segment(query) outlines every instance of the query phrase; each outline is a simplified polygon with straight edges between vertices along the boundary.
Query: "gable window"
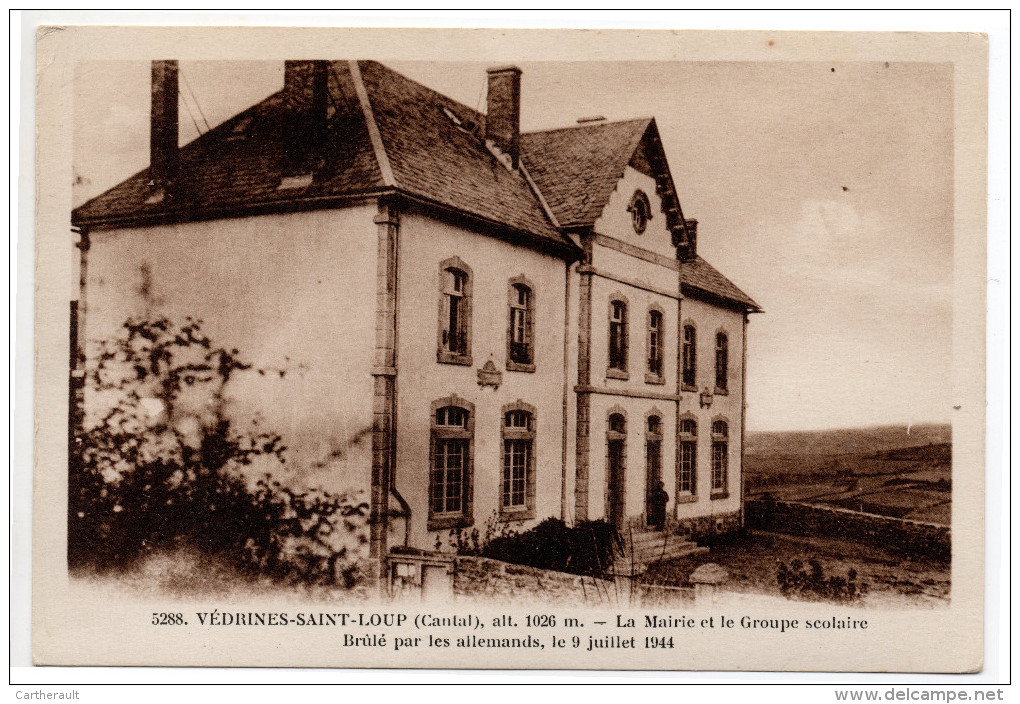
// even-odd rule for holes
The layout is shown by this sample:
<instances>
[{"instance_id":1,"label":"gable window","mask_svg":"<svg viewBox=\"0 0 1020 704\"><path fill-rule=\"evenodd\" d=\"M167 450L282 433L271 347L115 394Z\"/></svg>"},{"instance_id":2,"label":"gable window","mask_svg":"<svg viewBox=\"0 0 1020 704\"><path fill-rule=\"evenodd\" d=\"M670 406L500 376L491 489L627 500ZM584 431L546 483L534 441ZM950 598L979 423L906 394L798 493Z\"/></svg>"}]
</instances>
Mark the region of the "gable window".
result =
<instances>
[{"instance_id":1,"label":"gable window","mask_svg":"<svg viewBox=\"0 0 1020 704\"><path fill-rule=\"evenodd\" d=\"M534 517L535 478L535 409L529 405L519 401L503 408L503 469L500 510L502 518L514 520L522 520Z\"/></svg>"},{"instance_id":2,"label":"gable window","mask_svg":"<svg viewBox=\"0 0 1020 704\"><path fill-rule=\"evenodd\" d=\"M473 405L454 396L434 403L432 410L429 497L429 515L428 530L435 530L470 525L472 499Z\"/></svg>"},{"instance_id":3,"label":"gable window","mask_svg":"<svg viewBox=\"0 0 1020 704\"><path fill-rule=\"evenodd\" d=\"M650 202L646 194L640 190L636 190L632 198L628 207L628 211L631 215L633 228L636 234L641 234L646 230L648 222L651 218L651 207Z\"/></svg>"},{"instance_id":4,"label":"gable window","mask_svg":"<svg viewBox=\"0 0 1020 704\"><path fill-rule=\"evenodd\" d=\"M726 332L718 332L716 335L715 360L715 381L716 393L726 393L728 388L727 384L728 378L728 338Z\"/></svg>"},{"instance_id":5,"label":"gable window","mask_svg":"<svg viewBox=\"0 0 1020 704\"><path fill-rule=\"evenodd\" d=\"M622 300L612 300L610 304L609 331L609 376L616 378L626 378L628 349L627 308L626 302Z\"/></svg>"},{"instance_id":6,"label":"gable window","mask_svg":"<svg viewBox=\"0 0 1020 704\"><path fill-rule=\"evenodd\" d=\"M677 496L696 494L697 465L697 422L692 418L684 418L680 420L679 433L679 464Z\"/></svg>"},{"instance_id":7,"label":"gable window","mask_svg":"<svg viewBox=\"0 0 1020 704\"><path fill-rule=\"evenodd\" d=\"M722 420L712 422L712 492L713 496L725 495L727 488L728 452L728 424Z\"/></svg>"},{"instance_id":8,"label":"gable window","mask_svg":"<svg viewBox=\"0 0 1020 704\"><path fill-rule=\"evenodd\" d=\"M682 357L683 368L682 371L682 386L688 390L696 390L696 328L692 325L684 325L683 330Z\"/></svg>"},{"instance_id":9,"label":"gable window","mask_svg":"<svg viewBox=\"0 0 1020 704\"><path fill-rule=\"evenodd\" d=\"M471 314L472 284L470 268L456 256L441 263L440 268L440 291L439 336L437 354L437 361L443 363L471 365Z\"/></svg>"},{"instance_id":10,"label":"gable window","mask_svg":"<svg viewBox=\"0 0 1020 704\"><path fill-rule=\"evenodd\" d=\"M534 371L534 344L533 331L534 309L534 291L530 283L524 277L518 277L510 281L508 297L509 316L508 333L507 369L515 371Z\"/></svg>"},{"instance_id":11,"label":"gable window","mask_svg":"<svg viewBox=\"0 0 1020 704\"><path fill-rule=\"evenodd\" d=\"M659 310L653 308L648 311L647 348L647 364L646 383L664 383L663 376L663 313Z\"/></svg>"}]
</instances>

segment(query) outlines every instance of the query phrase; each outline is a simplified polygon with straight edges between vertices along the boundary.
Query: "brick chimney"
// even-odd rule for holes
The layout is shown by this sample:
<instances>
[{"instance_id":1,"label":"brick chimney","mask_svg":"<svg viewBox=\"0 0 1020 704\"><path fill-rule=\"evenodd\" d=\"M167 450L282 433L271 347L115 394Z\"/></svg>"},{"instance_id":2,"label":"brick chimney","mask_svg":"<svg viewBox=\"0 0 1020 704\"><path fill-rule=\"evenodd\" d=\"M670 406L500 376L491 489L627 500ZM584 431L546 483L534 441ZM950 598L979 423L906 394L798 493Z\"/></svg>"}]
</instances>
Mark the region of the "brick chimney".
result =
<instances>
[{"instance_id":1,"label":"brick chimney","mask_svg":"<svg viewBox=\"0 0 1020 704\"><path fill-rule=\"evenodd\" d=\"M519 160L520 110L520 92L521 70L515 66L501 66L487 69L488 79L486 127L485 138L493 143L500 151L509 156L512 168L517 169Z\"/></svg>"},{"instance_id":2,"label":"brick chimney","mask_svg":"<svg viewBox=\"0 0 1020 704\"><path fill-rule=\"evenodd\" d=\"M328 90L329 62L322 60L307 61L303 60L289 60L285 62L284 93L285 104L293 111L289 116L284 127L282 173L287 176L309 173L314 170L321 156L321 147L325 140L329 101Z\"/></svg>"},{"instance_id":3,"label":"brick chimney","mask_svg":"<svg viewBox=\"0 0 1020 704\"><path fill-rule=\"evenodd\" d=\"M177 178L178 166L178 62L174 60L154 60L151 66L150 178L154 187L165 189Z\"/></svg>"}]
</instances>

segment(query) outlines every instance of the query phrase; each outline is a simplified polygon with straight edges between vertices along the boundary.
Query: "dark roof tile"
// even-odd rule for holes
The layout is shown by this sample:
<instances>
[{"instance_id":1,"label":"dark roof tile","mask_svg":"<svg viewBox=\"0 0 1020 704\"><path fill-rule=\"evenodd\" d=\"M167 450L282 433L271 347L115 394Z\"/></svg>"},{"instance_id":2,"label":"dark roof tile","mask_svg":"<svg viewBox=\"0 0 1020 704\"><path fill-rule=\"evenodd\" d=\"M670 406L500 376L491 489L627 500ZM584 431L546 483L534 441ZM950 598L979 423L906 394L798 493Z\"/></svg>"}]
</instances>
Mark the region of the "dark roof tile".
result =
<instances>
[{"instance_id":1,"label":"dark roof tile","mask_svg":"<svg viewBox=\"0 0 1020 704\"><path fill-rule=\"evenodd\" d=\"M712 296L735 302L757 312L761 311L760 306L728 279L701 257L697 256L694 260L681 263L680 269L682 286L686 289L694 289Z\"/></svg>"},{"instance_id":2,"label":"dark roof tile","mask_svg":"<svg viewBox=\"0 0 1020 704\"><path fill-rule=\"evenodd\" d=\"M597 219L652 121L651 117L619 122L601 123L537 132L521 134L522 160L561 226L590 226Z\"/></svg>"}]
</instances>

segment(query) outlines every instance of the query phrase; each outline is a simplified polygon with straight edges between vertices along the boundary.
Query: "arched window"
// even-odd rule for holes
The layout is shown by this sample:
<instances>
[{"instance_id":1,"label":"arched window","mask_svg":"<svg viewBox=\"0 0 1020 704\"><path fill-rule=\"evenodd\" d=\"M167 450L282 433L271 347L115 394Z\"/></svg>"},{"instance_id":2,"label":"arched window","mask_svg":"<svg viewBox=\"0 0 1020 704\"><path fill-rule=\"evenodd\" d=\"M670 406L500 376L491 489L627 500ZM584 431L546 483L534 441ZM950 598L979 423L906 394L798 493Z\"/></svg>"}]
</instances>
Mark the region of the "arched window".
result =
<instances>
[{"instance_id":1,"label":"arched window","mask_svg":"<svg viewBox=\"0 0 1020 704\"><path fill-rule=\"evenodd\" d=\"M728 423L723 420L716 420L712 424L712 493L723 493L727 491L728 458Z\"/></svg>"},{"instance_id":2,"label":"arched window","mask_svg":"<svg viewBox=\"0 0 1020 704\"><path fill-rule=\"evenodd\" d=\"M679 427L679 466L677 496L684 494L691 495L696 494L697 462L697 422L692 418L682 418Z\"/></svg>"},{"instance_id":3,"label":"arched window","mask_svg":"<svg viewBox=\"0 0 1020 704\"><path fill-rule=\"evenodd\" d=\"M622 300L612 300L610 304L609 333L609 369L617 372L626 373L627 369L628 344L627 313L627 303Z\"/></svg>"},{"instance_id":4,"label":"arched window","mask_svg":"<svg viewBox=\"0 0 1020 704\"><path fill-rule=\"evenodd\" d=\"M519 401L503 408L503 468L500 509L503 518L521 520L534 517L535 479L535 408Z\"/></svg>"},{"instance_id":5,"label":"arched window","mask_svg":"<svg viewBox=\"0 0 1020 704\"><path fill-rule=\"evenodd\" d=\"M439 336L437 355L437 361L444 363L471 365L471 324L472 280L470 268L456 256L441 263L440 268L440 288Z\"/></svg>"},{"instance_id":6,"label":"arched window","mask_svg":"<svg viewBox=\"0 0 1020 704\"><path fill-rule=\"evenodd\" d=\"M508 333L507 368L514 371L534 371L534 347L533 332L534 310L534 291L530 283L521 276L510 281L508 297L509 316Z\"/></svg>"},{"instance_id":7,"label":"arched window","mask_svg":"<svg viewBox=\"0 0 1020 704\"><path fill-rule=\"evenodd\" d=\"M663 371L663 313L659 310L653 308L648 311L647 348L647 374L646 381L650 383L662 383Z\"/></svg>"},{"instance_id":8,"label":"arched window","mask_svg":"<svg viewBox=\"0 0 1020 704\"><path fill-rule=\"evenodd\" d=\"M696 328L692 325L688 324L683 326L682 360L683 364L682 375L682 386L689 390L696 390Z\"/></svg>"},{"instance_id":9,"label":"arched window","mask_svg":"<svg viewBox=\"0 0 1020 704\"><path fill-rule=\"evenodd\" d=\"M429 502L429 530L433 530L470 525L472 504L473 436L474 424L472 404L453 396L433 403L431 424Z\"/></svg>"},{"instance_id":10,"label":"arched window","mask_svg":"<svg viewBox=\"0 0 1020 704\"><path fill-rule=\"evenodd\" d=\"M728 335L721 331L716 334L715 361L715 381L716 393L725 393L728 388Z\"/></svg>"}]
</instances>

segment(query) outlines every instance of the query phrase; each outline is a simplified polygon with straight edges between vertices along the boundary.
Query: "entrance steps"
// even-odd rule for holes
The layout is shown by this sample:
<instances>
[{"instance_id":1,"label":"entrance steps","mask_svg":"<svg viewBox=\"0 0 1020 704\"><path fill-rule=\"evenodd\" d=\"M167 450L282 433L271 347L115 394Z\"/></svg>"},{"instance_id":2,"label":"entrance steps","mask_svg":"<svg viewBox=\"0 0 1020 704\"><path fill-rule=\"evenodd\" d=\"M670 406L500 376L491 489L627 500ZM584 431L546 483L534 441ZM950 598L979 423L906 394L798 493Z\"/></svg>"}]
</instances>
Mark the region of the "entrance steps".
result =
<instances>
[{"instance_id":1,"label":"entrance steps","mask_svg":"<svg viewBox=\"0 0 1020 704\"><path fill-rule=\"evenodd\" d=\"M668 534L664 531L650 530L626 530L622 536L624 544L618 550L613 566L613 573L618 576L636 576L644 573L651 564L667 560L708 552L708 548L699 546L695 542L688 540L681 536Z\"/></svg>"}]
</instances>

